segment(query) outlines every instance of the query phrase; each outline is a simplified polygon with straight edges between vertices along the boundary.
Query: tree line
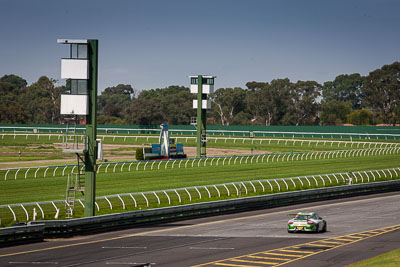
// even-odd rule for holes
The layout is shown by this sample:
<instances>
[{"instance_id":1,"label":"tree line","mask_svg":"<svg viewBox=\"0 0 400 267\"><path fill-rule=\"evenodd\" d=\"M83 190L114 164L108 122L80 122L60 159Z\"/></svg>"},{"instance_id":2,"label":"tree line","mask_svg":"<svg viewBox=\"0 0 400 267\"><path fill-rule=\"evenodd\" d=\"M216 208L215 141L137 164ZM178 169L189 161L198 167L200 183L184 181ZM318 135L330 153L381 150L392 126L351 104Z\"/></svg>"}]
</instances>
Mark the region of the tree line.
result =
<instances>
[{"instance_id":1,"label":"tree line","mask_svg":"<svg viewBox=\"0 0 400 267\"><path fill-rule=\"evenodd\" d=\"M258 82L254 81L246 83L246 88L237 87L233 88L218 88L210 97L212 108L207 114L207 124L227 125L342 125L347 123L357 125L398 124L400 119L400 62L394 62L371 72L366 77L357 73L339 75L332 81L328 81L321 84L315 81L302 81L292 82L288 78L276 79L269 82ZM196 116L196 112L192 107L192 101L195 97L190 92L188 87L173 85L165 88L145 90L138 92L129 84L121 84L111 87L105 88L98 97L98 123L120 125L125 124L156 125L165 122L175 125L184 125L190 123L190 118ZM56 86L56 80L45 76L40 77L37 81L28 86L26 80L13 74L0 77L0 123L25 124L54 124L63 123L63 116L59 115L60 105L60 95L66 90L65 86Z\"/></svg>"}]
</instances>

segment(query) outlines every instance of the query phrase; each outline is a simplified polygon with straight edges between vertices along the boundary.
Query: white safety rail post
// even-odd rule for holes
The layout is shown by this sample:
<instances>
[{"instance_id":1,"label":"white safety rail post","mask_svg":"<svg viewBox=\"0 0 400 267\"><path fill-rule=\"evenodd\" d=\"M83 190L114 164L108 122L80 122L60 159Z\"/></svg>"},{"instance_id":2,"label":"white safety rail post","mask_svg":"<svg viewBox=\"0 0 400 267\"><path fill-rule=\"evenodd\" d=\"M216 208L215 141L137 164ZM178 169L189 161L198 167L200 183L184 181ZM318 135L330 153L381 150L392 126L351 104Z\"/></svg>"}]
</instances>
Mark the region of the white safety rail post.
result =
<instances>
[{"instance_id":1,"label":"white safety rail post","mask_svg":"<svg viewBox=\"0 0 400 267\"><path fill-rule=\"evenodd\" d=\"M278 188L279 193L281 190L280 184L278 183L276 179L273 179L276 184Z\"/></svg>"},{"instance_id":2,"label":"white safety rail post","mask_svg":"<svg viewBox=\"0 0 400 267\"><path fill-rule=\"evenodd\" d=\"M207 160L210 158L207 157L204 162L204 165L202 166L206 167ZM229 160L229 162L230 162L230 161Z\"/></svg>"},{"instance_id":3,"label":"white safety rail post","mask_svg":"<svg viewBox=\"0 0 400 267\"><path fill-rule=\"evenodd\" d=\"M221 196L220 192L216 185L213 185L213 186L217 192L219 199Z\"/></svg>"},{"instance_id":4,"label":"white safety rail post","mask_svg":"<svg viewBox=\"0 0 400 267\"><path fill-rule=\"evenodd\" d=\"M324 187L326 186L325 182L321 175L318 175L320 178Z\"/></svg>"},{"instance_id":5,"label":"white safety rail post","mask_svg":"<svg viewBox=\"0 0 400 267\"><path fill-rule=\"evenodd\" d=\"M269 180L266 180L270 187L271 192L273 193L274 192L273 187Z\"/></svg>"},{"instance_id":6,"label":"white safety rail post","mask_svg":"<svg viewBox=\"0 0 400 267\"><path fill-rule=\"evenodd\" d=\"M263 192L265 192L265 188L261 181L259 179L258 182L262 188ZM229 192L228 195L229 197Z\"/></svg>"},{"instance_id":7,"label":"white safety rail post","mask_svg":"<svg viewBox=\"0 0 400 267\"><path fill-rule=\"evenodd\" d=\"M136 209L137 206L137 204L136 200L132 194L129 194L133 201Z\"/></svg>"},{"instance_id":8,"label":"white safety rail post","mask_svg":"<svg viewBox=\"0 0 400 267\"><path fill-rule=\"evenodd\" d=\"M145 200L146 202L146 206L149 207L149 202L147 198L144 193L141 193L141 194Z\"/></svg>"},{"instance_id":9,"label":"white safety rail post","mask_svg":"<svg viewBox=\"0 0 400 267\"><path fill-rule=\"evenodd\" d=\"M199 191L197 187L194 187L197 192L199 196L200 201L202 198L201 192Z\"/></svg>"},{"instance_id":10,"label":"white safety rail post","mask_svg":"<svg viewBox=\"0 0 400 267\"><path fill-rule=\"evenodd\" d=\"M17 179L17 175L20 170L19 168L15 173L15 181Z\"/></svg>"},{"instance_id":11,"label":"white safety rail post","mask_svg":"<svg viewBox=\"0 0 400 267\"><path fill-rule=\"evenodd\" d=\"M176 188L174 191L178 197L179 203L181 203L182 202L181 197L177 191Z\"/></svg>"},{"instance_id":12,"label":"white safety rail post","mask_svg":"<svg viewBox=\"0 0 400 267\"><path fill-rule=\"evenodd\" d=\"M230 192L227 186L225 185L227 184L223 184L223 185L227 192L227 196L229 197L230 196Z\"/></svg>"},{"instance_id":13,"label":"white safety rail post","mask_svg":"<svg viewBox=\"0 0 400 267\"><path fill-rule=\"evenodd\" d=\"M292 183L294 188L292 189L296 189L296 185L293 179L292 178L288 178L290 179Z\"/></svg>"},{"instance_id":14,"label":"white safety rail post","mask_svg":"<svg viewBox=\"0 0 400 267\"><path fill-rule=\"evenodd\" d=\"M123 172L123 168L126 163L127 162L123 162L123 163L121 167L120 172Z\"/></svg>"},{"instance_id":15,"label":"white safety rail post","mask_svg":"<svg viewBox=\"0 0 400 267\"><path fill-rule=\"evenodd\" d=\"M55 175L58 168L58 166L56 167L55 168L53 172L53 177L57 176Z\"/></svg>"},{"instance_id":16,"label":"white safety rail post","mask_svg":"<svg viewBox=\"0 0 400 267\"><path fill-rule=\"evenodd\" d=\"M97 173L100 173L100 170L103 165L102 164L98 164L97 167Z\"/></svg>"},{"instance_id":17,"label":"white safety rail post","mask_svg":"<svg viewBox=\"0 0 400 267\"><path fill-rule=\"evenodd\" d=\"M328 178L330 184L332 184L332 181L330 177L328 177L330 176L326 174L325 176Z\"/></svg>"},{"instance_id":18,"label":"white safety rail post","mask_svg":"<svg viewBox=\"0 0 400 267\"><path fill-rule=\"evenodd\" d=\"M129 164L128 168L128 172L132 171L131 170L131 167L133 163L133 161ZM146 165L144 167L146 170ZM146 161L146 163L147 163L147 162Z\"/></svg>"},{"instance_id":19,"label":"white safety rail post","mask_svg":"<svg viewBox=\"0 0 400 267\"><path fill-rule=\"evenodd\" d=\"M119 198L122 203L122 206L124 210L125 208L125 203L121 196L118 194L117 197Z\"/></svg>"},{"instance_id":20,"label":"white safety rail post","mask_svg":"<svg viewBox=\"0 0 400 267\"><path fill-rule=\"evenodd\" d=\"M16 221L17 221L16 215L14 211L13 210L9 204L8 207L9 209L13 215L13 220Z\"/></svg>"},{"instance_id":21,"label":"white safety rail post","mask_svg":"<svg viewBox=\"0 0 400 267\"><path fill-rule=\"evenodd\" d=\"M161 204L160 199L156 193L157 192L153 192L153 193L157 200L158 205L160 205Z\"/></svg>"},{"instance_id":22,"label":"white safety rail post","mask_svg":"<svg viewBox=\"0 0 400 267\"><path fill-rule=\"evenodd\" d=\"M55 204L53 201L51 202L56 211L56 213L54 217L56 219L58 219L60 210Z\"/></svg>"},{"instance_id":23,"label":"white safety rail post","mask_svg":"<svg viewBox=\"0 0 400 267\"><path fill-rule=\"evenodd\" d=\"M296 177L300 182L301 183L301 187L304 187L304 183L303 182L300 178L301 177Z\"/></svg>"},{"instance_id":24,"label":"white safety rail post","mask_svg":"<svg viewBox=\"0 0 400 267\"><path fill-rule=\"evenodd\" d=\"M370 182L370 178L366 171L364 171L362 172L366 175L367 179L368 184Z\"/></svg>"},{"instance_id":25,"label":"white safety rail post","mask_svg":"<svg viewBox=\"0 0 400 267\"><path fill-rule=\"evenodd\" d=\"M211 198L211 194L207 187L205 186L203 186L206 191L207 191L209 198Z\"/></svg>"},{"instance_id":26,"label":"white safety rail post","mask_svg":"<svg viewBox=\"0 0 400 267\"><path fill-rule=\"evenodd\" d=\"M236 191L236 196L239 197L240 197L239 189L238 188L235 183L232 183L232 184L234 187Z\"/></svg>"},{"instance_id":27,"label":"white safety rail post","mask_svg":"<svg viewBox=\"0 0 400 267\"><path fill-rule=\"evenodd\" d=\"M160 160L158 166L158 170L160 170L160 166L163 161L164 160Z\"/></svg>"},{"instance_id":28,"label":"white safety rail post","mask_svg":"<svg viewBox=\"0 0 400 267\"><path fill-rule=\"evenodd\" d=\"M247 188L243 182L240 182L240 186L242 187L243 186L245 190L245 194L248 195L248 191ZM241 193L241 190L240 191Z\"/></svg>"},{"instance_id":29,"label":"white safety rail post","mask_svg":"<svg viewBox=\"0 0 400 267\"><path fill-rule=\"evenodd\" d=\"M254 191L255 194L256 192L256 188L252 182L253 181L249 181L249 182L252 187Z\"/></svg>"},{"instance_id":30,"label":"white safety rail post","mask_svg":"<svg viewBox=\"0 0 400 267\"><path fill-rule=\"evenodd\" d=\"M308 186L311 187L311 183L307 176L303 176L306 180L308 182Z\"/></svg>"},{"instance_id":31,"label":"white safety rail post","mask_svg":"<svg viewBox=\"0 0 400 267\"><path fill-rule=\"evenodd\" d=\"M20 204L21 207L24 211L26 215L26 221L29 221L29 215L27 211L23 205L24 204Z\"/></svg>"},{"instance_id":32,"label":"white safety rail post","mask_svg":"<svg viewBox=\"0 0 400 267\"><path fill-rule=\"evenodd\" d=\"M163 191L163 192L167 198L168 200L168 204L171 205L171 200L169 196L166 191Z\"/></svg>"},{"instance_id":33,"label":"white safety rail post","mask_svg":"<svg viewBox=\"0 0 400 267\"><path fill-rule=\"evenodd\" d=\"M42 218L43 220L45 215L43 209L42 208L37 201L36 204L41 212L42 216Z\"/></svg>"},{"instance_id":34,"label":"white safety rail post","mask_svg":"<svg viewBox=\"0 0 400 267\"><path fill-rule=\"evenodd\" d=\"M110 201L107 197L106 195L104 198L108 203L110 207L111 211L113 208L112 203Z\"/></svg>"},{"instance_id":35,"label":"white safety rail post","mask_svg":"<svg viewBox=\"0 0 400 267\"><path fill-rule=\"evenodd\" d=\"M282 180L285 185L287 191L289 191L289 187L286 181L286 179L281 179L280 178L281 182Z\"/></svg>"},{"instance_id":36,"label":"white safety rail post","mask_svg":"<svg viewBox=\"0 0 400 267\"><path fill-rule=\"evenodd\" d=\"M95 205L97 209L97 211L100 211L100 208L97 202L95 200Z\"/></svg>"},{"instance_id":37,"label":"white safety rail post","mask_svg":"<svg viewBox=\"0 0 400 267\"><path fill-rule=\"evenodd\" d=\"M110 165L111 164L107 163L107 166L105 170L105 173L108 173L108 169Z\"/></svg>"},{"instance_id":38,"label":"white safety rail post","mask_svg":"<svg viewBox=\"0 0 400 267\"><path fill-rule=\"evenodd\" d=\"M171 168L173 169L174 168L174 164L175 164L177 160L175 159L174 158Z\"/></svg>"},{"instance_id":39,"label":"white safety rail post","mask_svg":"<svg viewBox=\"0 0 400 267\"><path fill-rule=\"evenodd\" d=\"M25 173L24 177L26 180L27 176L28 172L29 172L30 168L29 167Z\"/></svg>"},{"instance_id":40,"label":"white safety rail post","mask_svg":"<svg viewBox=\"0 0 400 267\"><path fill-rule=\"evenodd\" d=\"M185 189L184 189L186 193L187 193L189 197L189 201L191 202L192 201L192 197L190 193L186 187Z\"/></svg>"}]
</instances>

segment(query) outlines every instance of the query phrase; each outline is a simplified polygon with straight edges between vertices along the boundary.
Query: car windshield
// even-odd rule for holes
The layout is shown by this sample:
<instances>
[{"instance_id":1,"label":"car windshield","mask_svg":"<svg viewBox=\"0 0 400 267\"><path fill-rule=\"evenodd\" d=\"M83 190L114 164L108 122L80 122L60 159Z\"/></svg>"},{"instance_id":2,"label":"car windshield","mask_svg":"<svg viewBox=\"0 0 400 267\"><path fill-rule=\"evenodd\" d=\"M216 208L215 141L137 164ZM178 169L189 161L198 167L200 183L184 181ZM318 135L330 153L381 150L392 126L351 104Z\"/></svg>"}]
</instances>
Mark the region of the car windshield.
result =
<instances>
[{"instance_id":1,"label":"car windshield","mask_svg":"<svg viewBox=\"0 0 400 267\"><path fill-rule=\"evenodd\" d=\"M312 216L308 215L303 215L297 214L294 219L297 220L306 220Z\"/></svg>"}]
</instances>

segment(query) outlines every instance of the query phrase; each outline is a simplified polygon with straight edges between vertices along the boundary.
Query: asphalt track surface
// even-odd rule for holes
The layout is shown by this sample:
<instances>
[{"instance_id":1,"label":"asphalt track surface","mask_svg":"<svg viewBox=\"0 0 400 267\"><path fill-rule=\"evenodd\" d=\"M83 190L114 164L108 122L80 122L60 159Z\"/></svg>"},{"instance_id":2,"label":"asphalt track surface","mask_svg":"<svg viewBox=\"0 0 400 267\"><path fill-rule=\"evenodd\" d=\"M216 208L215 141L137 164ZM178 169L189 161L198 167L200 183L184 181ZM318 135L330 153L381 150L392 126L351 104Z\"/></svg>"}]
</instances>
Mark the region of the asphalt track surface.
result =
<instances>
[{"instance_id":1,"label":"asphalt track surface","mask_svg":"<svg viewBox=\"0 0 400 267\"><path fill-rule=\"evenodd\" d=\"M0 266L139 266L149 262L153 266L303 266L344 266L400 247L400 193L389 193L361 197L327 201L263 210L184 221L168 224L137 228L88 236L81 236L68 239L61 239L0 249ZM288 234L286 228L289 214L300 211L315 211L328 221L328 231L324 233L302 233Z\"/></svg>"}]
</instances>

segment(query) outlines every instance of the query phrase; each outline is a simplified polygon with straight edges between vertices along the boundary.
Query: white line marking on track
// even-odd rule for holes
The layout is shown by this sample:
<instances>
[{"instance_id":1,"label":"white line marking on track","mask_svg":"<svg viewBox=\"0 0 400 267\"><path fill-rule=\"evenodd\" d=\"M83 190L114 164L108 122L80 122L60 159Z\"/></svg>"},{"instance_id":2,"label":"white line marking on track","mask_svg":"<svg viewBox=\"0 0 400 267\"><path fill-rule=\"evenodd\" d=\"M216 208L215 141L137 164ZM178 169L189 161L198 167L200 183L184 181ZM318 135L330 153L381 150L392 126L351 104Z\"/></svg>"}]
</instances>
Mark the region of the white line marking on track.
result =
<instances>
[{"instance_id":1,"label":"white line marking on track","mask_svg":"<svg viewBox=\"0 0 400 267\"><path fill-rule=\"evenodd\" d=\"M147 249L147 247L126 247L122 246L118 247L104 246L101 248L106 249Z\"/></svg>"},{"instance_id":2,"label":"white line marking on track","mask_svg":"<svg viewBox=\"0 0 400 267\"><path fill-rule=\"evenodd\" d=\"M141 262L143 263L131 262L106 262L107 265L143 265L145 264L156 265L156 263L145 263Z\"/></svg>"},{"instance_id":3,"label":"white line marking on track","mask_svg":"<svg viewBox=\"0 0 400 267\"><path fill-rule=\"evenodd\" d=\"M196 249L201 250L199 249L210 250L233 250L236 248L226 248L210 247L189 247L189 249Z\"/></svg>"},{"instance_id":4,"label":"white line marking on track","mask_svg":"<svg viewBox=\"0 0 400 267\"><path fill-rule=\"evenodd\" d=\"M9 264L54 264L56 265L60 263L56 262L9 262Z\"/></svg>"}]
</instances>

